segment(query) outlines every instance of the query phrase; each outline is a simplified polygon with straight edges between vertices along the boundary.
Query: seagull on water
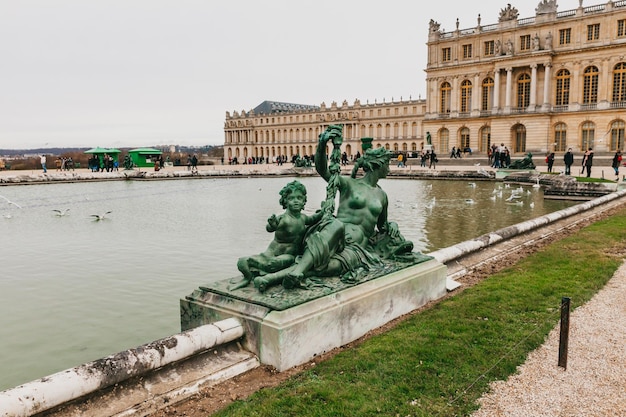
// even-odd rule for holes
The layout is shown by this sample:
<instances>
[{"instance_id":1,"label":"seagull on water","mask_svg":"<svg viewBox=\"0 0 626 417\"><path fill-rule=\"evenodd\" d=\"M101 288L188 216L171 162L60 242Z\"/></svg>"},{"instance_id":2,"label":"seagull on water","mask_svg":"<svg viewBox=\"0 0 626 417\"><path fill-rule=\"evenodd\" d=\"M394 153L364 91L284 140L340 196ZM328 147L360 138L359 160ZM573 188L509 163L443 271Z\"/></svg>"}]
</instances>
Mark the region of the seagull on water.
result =
<instances>
[{"instance_id":1,"label":"seagull on water","mask_svg":"<svg viewBox=\"0 0 626 417\"><path fill-rule=\"evenodd\" d=\"M69 208L66 208L61 210L55 209L51 210L56 213L54 214L59 217L66 216L64 215L69 215Z\"/></svg>"},{"instance_id":2,"label":"seagull on water","mask_svg":"<svg viewBox=\"0 0 626 417\"><path fill-rule=\"evenodd\" d=\"M0 194L0 198L4 199L9 205L13 205L18 208L21 209L22 207L18 204L1 195Z\"/></svg>"},{"instance_id":3,"label":"seagull on water","mask_svg":"<svg viewBox=\"0 0 626 417\"><path fill-rule=\"evenodd\" d=\"M506 200L508 202L515 200L513 199L518 199L522 196L516 193L512 193Z\"/></svg>"},{"instance_id":4,"label":"seagull on water","mask_svg":"<svg viewBox=\"0 0 626 417\"><path fill-rule=\"evenodd\" d=\"M467 184L469 185L468 186L472 187L476 187L476 183L472 182L471 182Z\"/></svg>"},{"instance_id":5,"label":"seagull on water","mask_svg":"<svg viewBox=\"0 0 626 417\"><path fill-rule=\"evenodd\" d=\"M111 211L108 211L103 214L92 214L91 217L95 218L92 220L97 221L105 220L107 215L111 213Z\"/></svg>"}]
</instances>

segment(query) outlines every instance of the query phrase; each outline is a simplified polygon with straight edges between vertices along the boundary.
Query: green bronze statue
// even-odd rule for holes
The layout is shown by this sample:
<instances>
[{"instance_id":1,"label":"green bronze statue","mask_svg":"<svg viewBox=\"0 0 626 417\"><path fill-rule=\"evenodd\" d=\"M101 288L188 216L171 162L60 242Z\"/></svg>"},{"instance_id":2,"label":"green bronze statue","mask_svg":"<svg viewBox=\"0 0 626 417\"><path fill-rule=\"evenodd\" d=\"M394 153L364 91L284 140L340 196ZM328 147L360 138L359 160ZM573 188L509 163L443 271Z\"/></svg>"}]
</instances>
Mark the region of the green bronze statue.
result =
<instances>
[{"instance_id":1,"label":"green bronze statue","mask_svg":"<svg viewBox=\"0 0 626 417\"><path fill-rule=\"evenodd\" d=\"M379 179L386 177L389 171L390 152L383 148L369 149L356 162L350 177L340 175L341 169L340 163L342 138L342 126L332 124L319 137L315 160L316 170L327 183L326 200L322 202L321 219L306 231L297 261L284 268L288 262L281 263L279 270L254 277L254 284L261 292L271 286L282 284L284 288L307 287L307 277L324 277L339 276L345 283L353 280L355 276L372 268L382 267L385 260L407 259L412 257L413 244L402 237L396 224L388 221L387 215L388 205L387 195L378 184ZM330 141L333 148L328 164L327 145ZM338 191L339 195L338 207L335 215L335 198ZM241 285L252 276L242 271L244 278ZM365 173L361 178L356 176L361 167Z\"/></svg>"},{"instance_id":2,"label":"green bronze statue","mask_svg":"<svg viewBox=\"0 0 626 417\"><path fill-rule=\"evenodd\" d=\"M529 151L528 153L523 159L514 161L509 167L509 169L535 169L536 165L533 163L532 156L532 155Z\"/></svg>"}]
</instances>

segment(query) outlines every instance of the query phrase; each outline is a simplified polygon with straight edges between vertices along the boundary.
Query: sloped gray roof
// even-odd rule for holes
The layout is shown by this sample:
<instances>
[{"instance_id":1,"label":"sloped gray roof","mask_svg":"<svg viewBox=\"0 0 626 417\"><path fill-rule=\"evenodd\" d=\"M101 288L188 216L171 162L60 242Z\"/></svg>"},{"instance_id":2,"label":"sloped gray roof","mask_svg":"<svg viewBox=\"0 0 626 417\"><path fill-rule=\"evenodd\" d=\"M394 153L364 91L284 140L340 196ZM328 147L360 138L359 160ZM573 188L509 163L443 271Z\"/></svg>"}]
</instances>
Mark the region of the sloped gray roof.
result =
<instances>
[{"instance_id":1,"label":"sloped gray roof","mask_svg":"<svg viewBox=\"0 0 626 417\"><path fill-rule=\"evenodd\" d=\"M272 114L286 112L291 112L303 110L309 111L318 109L321 107L312 105L298 104L288 103L272 101L264 101L252 110L256 114Z\"/></svg>"}]
</instances>

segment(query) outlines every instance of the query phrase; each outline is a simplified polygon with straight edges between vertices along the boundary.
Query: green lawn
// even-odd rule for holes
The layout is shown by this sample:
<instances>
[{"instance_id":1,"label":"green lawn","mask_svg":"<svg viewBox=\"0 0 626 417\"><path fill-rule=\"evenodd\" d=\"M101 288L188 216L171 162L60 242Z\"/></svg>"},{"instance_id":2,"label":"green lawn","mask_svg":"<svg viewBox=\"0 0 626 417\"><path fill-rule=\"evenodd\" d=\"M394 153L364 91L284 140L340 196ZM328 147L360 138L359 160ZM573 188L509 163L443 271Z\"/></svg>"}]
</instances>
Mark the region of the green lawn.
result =
<instances>
[{"instance_id":1,"label":"green lawn","mask_svg":"<svg viewBox=\"0 0 626 417\"><path fill-rule=\"evenodd\" d=\"M487 390L490 381L508 378L525 359L528 353L542 344L549 332L559 321L559 305L563 296L571 297L572 309L588 301L610 278L623 260L613 253L623 253L626 246L626 210L610 218L596 223L523 259L516 264L408 319L384 334L370 338L357 347L345 351L276 387L262 390L244 401L238 401L214 415L226 416L466 416L477 408L476 400Z\"/></svg>"}]
</instances>

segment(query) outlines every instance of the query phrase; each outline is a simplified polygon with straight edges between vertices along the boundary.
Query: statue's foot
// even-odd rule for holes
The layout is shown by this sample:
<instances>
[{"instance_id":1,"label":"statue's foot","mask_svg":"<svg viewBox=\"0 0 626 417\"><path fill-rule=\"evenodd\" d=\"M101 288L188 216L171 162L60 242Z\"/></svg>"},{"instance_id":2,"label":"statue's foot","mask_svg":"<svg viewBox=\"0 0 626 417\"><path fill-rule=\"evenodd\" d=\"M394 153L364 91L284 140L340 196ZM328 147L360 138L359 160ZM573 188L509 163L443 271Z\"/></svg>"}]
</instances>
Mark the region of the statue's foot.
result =
<instances>
[{"instance_id":1,"label":"statue's foot","mask_svg":"<svg viewBox=\"0 0 626 417\"><path fill-rule=\"evenodd\" d=\"M254 280L254 285L260 292L264 292L267 288L269 283L265 278L261 277L256 277Z\"/></svg>"},{"instance_id":2,"label":"statue's foot","mask_svg":"<svg viewBox=\"0 0 626 417\"><path fill-rule=\"evenodd\" d=\"M249 279L243 278L241 281L234 283L228 287L228 290L231 291L246 287L247 286L249 285L250 281Z\"/></svg>"},{"instance_id":3,"label":"statue's foot","mask_svg":"<svg viewBox=\"0 0 626 417\"><path fill-rule=\"evenodd\" d=\"M301 273L297 273L291 272L283 279L283 287L286 289L291 289L300 286L301 283L304 277L305 276Z\"/></svg>"}]
</instances>

